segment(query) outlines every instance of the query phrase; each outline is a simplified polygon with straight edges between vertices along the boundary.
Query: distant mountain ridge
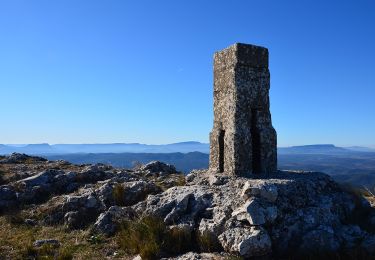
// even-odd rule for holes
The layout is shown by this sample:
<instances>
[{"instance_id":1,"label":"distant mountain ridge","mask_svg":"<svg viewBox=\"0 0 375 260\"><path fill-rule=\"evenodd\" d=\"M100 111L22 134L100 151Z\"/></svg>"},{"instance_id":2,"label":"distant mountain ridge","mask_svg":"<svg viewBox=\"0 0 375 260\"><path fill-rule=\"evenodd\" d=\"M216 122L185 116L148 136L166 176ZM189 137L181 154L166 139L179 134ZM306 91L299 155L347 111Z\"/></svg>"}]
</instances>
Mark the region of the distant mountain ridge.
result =
<instances>
[{"instance_id":1,"label":"distant mountain ridge","mask_svg":"<svg viewBox=\"0 0 375 260\"><path fill-rule=\"evenodd\" d=\"M278 152L282 154L288 154L292 153L303 154L328 154L345 153L349 153L352 151L350 150L342 147L338 147L332 144L317 144L313 145L294 146L290 147L282 147L278 148Z\"/></svg>"},{"instance_id":2,"label":"distant mountain ridge","mask_svg":"<svg viewBox=\"0 0 375 260\"><path fill-rule=\"evenodd\" d=\"M14 152L38 155L61 154L84 153L182 153L199 152L209 154L209 144L195 141L185 141L187 142L182 142L167 144L153 145L137 143L124 143L90 144L59 144L49 145L48 143L20 145L8 145L0 144L0 154L9 154ZM317 144L313 145L308 145L285 147L278 147L278 154L329 154L333 155L348 154L367 152L375 152L375 149L364 147L355 146L351 147L338 147L332 144Z\"/></svg>"},{"instance_id":3,"label":"distant mountain ridge","mask_svg":"<svg viewBox=\"0 0 375 260\"><path fill-rule=\"evenodd\" d=\"M136 143L119 143L97 144L58 144L50 145L46 143L38 144L28 144L23 146L7 145L0 144L0 154L9 154L14 152L38 155L53 154L87 153L177 153L175 152L185 153L194 152L209 153L209 144L191 141L177 143L156 145L152 145Z\"/></svg>"}]
</instances>

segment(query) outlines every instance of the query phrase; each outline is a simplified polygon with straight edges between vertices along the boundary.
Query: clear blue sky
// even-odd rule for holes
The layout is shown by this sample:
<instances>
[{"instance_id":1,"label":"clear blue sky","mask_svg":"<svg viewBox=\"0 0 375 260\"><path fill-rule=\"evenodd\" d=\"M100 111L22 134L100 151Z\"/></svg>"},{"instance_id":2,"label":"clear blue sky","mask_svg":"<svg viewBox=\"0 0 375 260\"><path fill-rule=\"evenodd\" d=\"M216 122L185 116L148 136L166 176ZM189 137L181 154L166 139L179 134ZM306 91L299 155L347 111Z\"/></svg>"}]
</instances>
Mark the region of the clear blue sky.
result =
<instances>
[{"instance_id":1,"label":"clear blue sky","mask_svg":"<svg viewBox=\"0 0 375 260\"><path fill-rule=\"evenodd\" d=\"M212 126L212 58L214 52L236 42L251 43L269 48L271 77L271 109L274 125L278 133L279 146L322 143L333 143L337 145L375 145L375 1L278 1L251 0L235 1L171 0L167 1L83 0L38 1L0 0L0 119L0 143L89 143L122 142L164 143L192 140L208 142L208 134Z\"/></svg>"}]
</instances>

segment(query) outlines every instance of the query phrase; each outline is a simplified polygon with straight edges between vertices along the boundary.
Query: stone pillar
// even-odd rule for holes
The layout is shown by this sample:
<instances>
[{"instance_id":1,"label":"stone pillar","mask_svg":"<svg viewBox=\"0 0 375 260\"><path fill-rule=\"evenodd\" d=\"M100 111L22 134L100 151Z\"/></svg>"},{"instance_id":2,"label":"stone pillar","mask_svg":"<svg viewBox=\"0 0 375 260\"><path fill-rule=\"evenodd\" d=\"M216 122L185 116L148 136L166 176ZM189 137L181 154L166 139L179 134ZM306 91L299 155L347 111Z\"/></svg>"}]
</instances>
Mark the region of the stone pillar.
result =
<instances>
[{"instance_id":1,"label":"stone pillar","mask_svg":"<svg viewBox=\"0 0 375 260\"><path fill-rule=\"evenodd\" d=\"M215 172L222 172L227 175L246 176L250 174L276 172L277 166L276 132L272 126L269 99L270 77L268 66L268 49L252 45L238 43L214 54L214 122L213 129L210 135L210 171Z\"/></svg>"}]
</instances>

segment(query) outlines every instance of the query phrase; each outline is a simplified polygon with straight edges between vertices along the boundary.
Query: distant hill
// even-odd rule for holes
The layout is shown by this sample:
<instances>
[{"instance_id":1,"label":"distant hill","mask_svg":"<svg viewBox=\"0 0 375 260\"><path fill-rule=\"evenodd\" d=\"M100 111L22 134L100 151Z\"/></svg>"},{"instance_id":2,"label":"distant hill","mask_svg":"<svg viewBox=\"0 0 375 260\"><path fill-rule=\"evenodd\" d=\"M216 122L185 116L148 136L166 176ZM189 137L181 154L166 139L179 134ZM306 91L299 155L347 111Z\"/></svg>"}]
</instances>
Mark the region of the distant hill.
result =
<instances>
[{"instance_id":1,"label":"distant hill","mask_svg":"<svg viewBox=\"0 0 375 260\"><path fill-rule=\"evenodd\" d=\"M305 145L301 146L283 147L278 148L278 152L281 154L338 154L349 153L352 151L351 150L340 147L335 146L332 144L319 144L315 145Z\"/></svg>"},{"instance_id":2,"label":"distant hill","mask_svg":"<svg viewBox=\"0 0 375 260\"><path fill-rule=\"evenodd\" d=\"M344 147L347 149L352 151L363 152L375 152L375 149L373 148L367 147L357 146L354 146L350 147Z\"/></svg>"},{"instance_id":3,"label":"distant hill","mask_svg":"<svg viewBox=\"0 0 375 260\"><path fill-rule=\"evenodd\" d=\"M100 144L57 144L53 145L45 144L31 144L22 146L6 145L0 145L0 154L9 154L15 152L21 153L42 155L49 154L59 154L82 153L174 153L179 152L183 153L196 152L209 153L209 144L192 141L188 142L184 142L160 145L151 145L135 143L122 143Z\"/></svg>"}]
</instances>

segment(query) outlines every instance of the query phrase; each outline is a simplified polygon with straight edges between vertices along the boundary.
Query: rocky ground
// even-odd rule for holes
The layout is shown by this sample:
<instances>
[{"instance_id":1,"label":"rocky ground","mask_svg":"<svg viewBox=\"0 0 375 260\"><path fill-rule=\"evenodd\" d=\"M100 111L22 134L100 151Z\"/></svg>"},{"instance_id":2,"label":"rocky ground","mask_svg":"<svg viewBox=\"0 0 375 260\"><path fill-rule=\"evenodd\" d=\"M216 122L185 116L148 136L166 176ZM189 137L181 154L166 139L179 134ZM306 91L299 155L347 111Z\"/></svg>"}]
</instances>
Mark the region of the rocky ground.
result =
<instances>
[{"instance_id":1,"label":"rocky ground","mask_svg":"<svg viewBox=\"0 0 375 260\"><path fill-rule=\"evenodd\" d=\"M0 158L0 233L0 259L94 259L113 258L130 259L134 257L146 259L234 259L241 258L282 259L321 258L340 259L344 258L359 259L368 259L375 255L375 213L368 201L359 195L340 188L328 175L312 172L294 172L280 171L276 174L259 178L234 178L221 175L214 176L206 171L194 171L185 176L177 172L173 166L158 162L153 162L131 170L117 169L107 165L74 165L64 161L48 161L42 158L18 154Z\"/></svg>"}]
</instances>

